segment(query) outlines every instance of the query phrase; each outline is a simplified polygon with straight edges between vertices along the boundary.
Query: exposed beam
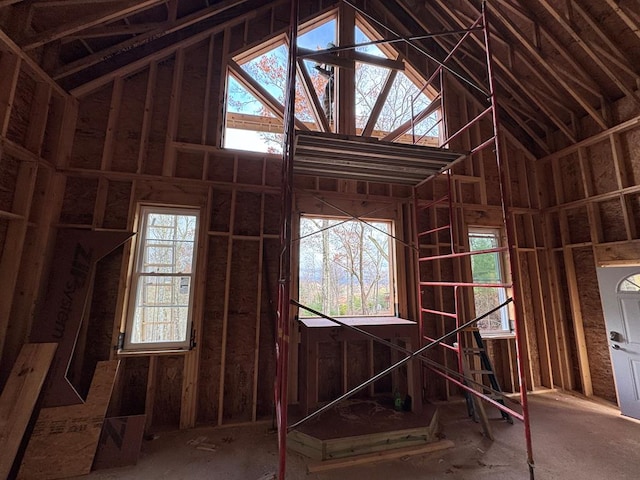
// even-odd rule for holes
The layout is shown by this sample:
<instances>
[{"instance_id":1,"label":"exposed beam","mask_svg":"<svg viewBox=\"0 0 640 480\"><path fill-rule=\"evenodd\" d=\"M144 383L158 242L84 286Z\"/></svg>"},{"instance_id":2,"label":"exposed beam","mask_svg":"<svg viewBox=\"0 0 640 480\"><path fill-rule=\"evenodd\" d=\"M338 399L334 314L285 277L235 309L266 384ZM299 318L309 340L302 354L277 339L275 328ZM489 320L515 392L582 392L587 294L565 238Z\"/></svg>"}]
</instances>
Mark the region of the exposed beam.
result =
<instances>
[{"instance_id":1,"label":"exposed beam","mask_svg":"<svg viewBox=\"0 0 640 480\"><path fill-rule=\"evenodd\" d=\"M404 70L405 66L403 61L380 57L354 50L350 51L350 58L338 57L333 51L319 51L298 47L298 56L319 63L329 64L341 67L354 68L354 62L356 61L381 67L399 70Z\"/></svg>"},{"instance_id":2,"label":"exposed beam","mask_svg":"<svg viewBox=\"0 0 640 480\"><path fill-rule=\"evenodd\" d=\"M95 4L114 3L122 0L38 0L33 3L33 7L36 8L64 7L79 5L90 5Z\"/></svg>"},{"instance_id":3,"label":"exposed beam","mask_svg":"<svg viewBox=\"0 0 640 480\"><path fill-rule=\"evenodd\" d=\"M623 8L619 5L619 1L615 0L604 0L614 11L638 38L640 38L640 26L631 17L631 16L626 13Z\"/></svg>"},{"instance_id":4,"label":"exposed beam","mask_svg":"<svg viewBox=\"0 0 640 480\"><path fill-rule=\"evenodd\" d=\"M536 21L535 25L536 27L534 34L533 44L538 51L542 51L541 40L542 38L546 39L557 52L563 57L567 64L573 68L574 72L572 75L574 82L578 83L601 99L603 98L601 88L593 79L591 74L580 64L576 60L574 56L567 49L564 44L557 39L549 30L544 27L540 21ZM520 11L522 9L516 10L513 4L506 0L498 0L496 1L507 8L512 12ZM532 12L526 17L530 20L535 17ZM554 67L558 67L558 62L554 62ZM575 73L579 74L577 77Z\"/></svg>"},{"instance_id":5,"label":"exposed beam","mask_svg":"<svg viewBox=\"0 0 640 480\"><path fill-rule=\"evenodd\" d=\"M116 25L92 28L81 32L64 37L61 41L64 43L68 43L75 40L82 39L108 37L139 34L147 32L164 24L161 23L146 23L144 24Z\"/></svg>"},{"instance_id":6,"label":"exposed beam","mask_svg":"<svg viewBox=\"0 0 640 480\"><path fill-rule=\"evenodd\" d=\"M123 52L127 52L136 47L140 46L158 38L178 31L199 22L214 16L228 9L244 3L247 0L223 0L212 6L193 13L182 18L171 25L162 26L97 52L93 54L63 66L54 75L54 79L58 80L85 69Z\"/></svg>"},{"instance_id":7,"label":"exposed beam","mask_svg":"<svg viewBox=\"0 0 640 480\"><path fill-rule=\"evenodd\" d=\"M164 3L165 0L145 0L143 1L131 1L124 5L120 5L107 11L100 12L54 28L39 33L32 37L25 40L20 46L27 51L64 37L98 25L110 22Z\"/></svg>"},{"instance_id":8,"label":"exposed beam","mask_svg":"<svg viewBox=\"0 0 640 480\"><path fill-rule=\"evenodd\" d=\"M634 63L629 57L626 52L619 47L603 30L600 23L595 20L576 0L570 0L570 3L573 10L578 12L578 13L598 36L607 47L622 61L623 61L631 68L633 67Z\"/></svg>"},{"instance_id":9,"label":"exposed beam","mask_svg":"<svg viewBox=\"0 0 640 480\"><path fill-rule=\"evenodd\" d=\"M242 69L243 68L234 61L230 59L228 63L231 75L239 82L266 107L280 119L284 119L284 105L269 93L265 88ZM309 130L309 128L301 121L296 118L296 127L302 130Z\"/></svg>"},{"instance_id":10,"label":"exposed beam","mask_svg":"<svg viewBox=\"0 0 640 480\"><path fill-rule=\"evenodd\" d=\"M505 14L499 8L494 7L490 9L491 15L499 20L507 29L523 46L528 52L547 72L551 76L555 76L557 81L582 107L595 121L601 128L607 129L608 125L598 111L584 98L562 78L555 75L555 69L551 64L539 51L519 28L511 22Z\"/></svg>"},{"instance_id":11,"label":"exposed beam","mask_svg":"<svg viewBox=\"0 0 640 480\"><path fill-rule=\"evenodd\" d=\"M298 72L300 77L303 81L302 86L310 103L310 107L317 122L321 127L323 132L330 132L331 130L328 120L314 87L310 76L303 59L297 58L297 64Z\"/></svg>"},{"instance_id":12,"label":"exposed beam","mask_svg":"<svg viewBox=\"0 0 640 480\"><path fill-rule=\"evenodd\" d=\"M21 58L23 64L27 65L29 69L37 75L40 80L43 80L50 85L57 94L64 97L68 96L67 92L51 79L47 73L25 52L17 45L13 41L1 28L0 30L0 42L4 43L11 52Z\"/></svg>"},{"instance_id":13,"label":"exposed beam","mask_svg":"<svg viewBox=\"0 0 640 480\"><path fill-rule=\"evenodd\" d=\"M566 21L563 15L559 12L545 0L537 0L546 10L562 27L597 66L608 76L625 95L631 99L638 105L640 105L640 96L621 81L618 77L608 66L603 60L581 37L572 25Z\"/></svg>"},{"instance_id":14,"label":"exposed beam","mask_svg":"<svg viewBox=\"0 0 640 480\"><path fill-rule=\"evenodd\" d=\"M368 120L362 133L363 136L370 136L374 129L383 107L386 100L397 75L397 70L390 70L384 84L372 109Z\"/></svg>"},{"instance_id":15,"label":"exposed beam","mask_svg":"<svg viewBox=\"0 0 640 480\"><path fill-rule=\"evenodd\" d=\"M512 66L502 61L498 56L494 55L493 60L500 70L502 75L516 86L529 98L529 102L538 107L556 126L561 131L574 143L577 136L558 116L549 106L549 105L538 96L531 93L531 89L525 85L524 80L515 74ZM548 81L538 71L520 52L516 51L516 57L523 59L523 64L530 68L533 74L539 77L539 78L545 85ZM451 9L443 1L440 6L450 18L460 26L464 25L464 21ZM436 9L427 2L424 5L431 15L445 25L449 25ZM505 80L499 79L499 85L508 91L512 91ZM478 46L484 49L484 44L476 36L472 37ZM499 39L498 35L494 35L493 39Z\"/></svg>"},{"instance_id":16,"label":"exposed beam","mask_svg":"<svg viewBox=\"0 0 640 480\"><path fill-rule=\"evenodd\" d=\"M0 0L0 8L6 7L23 1L25 0Z\"/></svg>"}]
</instances>

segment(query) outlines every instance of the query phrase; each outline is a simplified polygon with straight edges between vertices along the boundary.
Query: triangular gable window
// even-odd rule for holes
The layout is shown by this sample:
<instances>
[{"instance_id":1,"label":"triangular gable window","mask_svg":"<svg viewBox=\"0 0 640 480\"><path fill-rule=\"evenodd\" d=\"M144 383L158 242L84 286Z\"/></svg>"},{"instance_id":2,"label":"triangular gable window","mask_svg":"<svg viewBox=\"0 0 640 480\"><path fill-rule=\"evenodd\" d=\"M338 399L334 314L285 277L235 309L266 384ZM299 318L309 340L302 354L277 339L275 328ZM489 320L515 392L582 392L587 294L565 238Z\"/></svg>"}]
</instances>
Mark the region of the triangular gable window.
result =
<instances>
[{"instance_id":1,"label":"triangular gable window","mask_svg":"<svg viewBox=\"0 0 640 480\"><path fill-rule=\"evenodd\" d=\"M403 64L397 60L398 54L390 44L378 42L373 29L360 18L355 27L356 50L360 55L350 68L346 58L332 49L336 42L338 19L335 14L325 14L319 21L301 27L298 42L299 52L306 50L311 55L301 55L297 62L296 89L296 129L335 132L336 124L335 106L341 103L335 100L340 95L335 84L334 72L347 67L354 73L356 89L353 94L356 134L398 142L437 145L439 109L433 107L412 125L411 118L428 108L434 91L421 91L420 76L413 71L408 76L403 70ZM288 50L284 36L235 57L229 64L224 147L272 153L281 153L285 95L287 78Z\"/></svg>"}]
</instances>

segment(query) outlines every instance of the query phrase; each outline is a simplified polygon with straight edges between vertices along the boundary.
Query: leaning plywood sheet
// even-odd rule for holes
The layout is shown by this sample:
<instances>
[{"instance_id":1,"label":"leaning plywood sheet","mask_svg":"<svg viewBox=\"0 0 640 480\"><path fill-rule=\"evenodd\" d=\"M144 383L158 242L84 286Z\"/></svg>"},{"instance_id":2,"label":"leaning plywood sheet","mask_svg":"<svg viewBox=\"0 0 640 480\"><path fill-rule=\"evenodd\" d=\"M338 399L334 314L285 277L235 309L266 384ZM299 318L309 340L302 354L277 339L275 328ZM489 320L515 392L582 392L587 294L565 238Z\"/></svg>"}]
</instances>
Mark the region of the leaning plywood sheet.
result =
<instances>
[{"instance_id":1,"label":"leaning plywood sheet","mask_svg":"<svg viewBox=\"0 0 640 480\"><path fill-rule=\"evenodd\" d=\"M117 372L119 361L102 361L97 365L86 403L79 405L45 408L41 410L28 445L17 479L39 480L63 478L86 474L90 472Z\"/></svg>"},{"instance_id":2,"label":"leaning plywood sheet","mask_svg":"<svg viewBox=\"0 0 640 480\"><path fill-rule=\"evenodd\" d=\"M0 398L0 461L0 478L8 478L17 452L30 419L36 402L50 366L57 346L57 343L31 343L23 346L13 368Z\"/></svg>"}]
</instances>

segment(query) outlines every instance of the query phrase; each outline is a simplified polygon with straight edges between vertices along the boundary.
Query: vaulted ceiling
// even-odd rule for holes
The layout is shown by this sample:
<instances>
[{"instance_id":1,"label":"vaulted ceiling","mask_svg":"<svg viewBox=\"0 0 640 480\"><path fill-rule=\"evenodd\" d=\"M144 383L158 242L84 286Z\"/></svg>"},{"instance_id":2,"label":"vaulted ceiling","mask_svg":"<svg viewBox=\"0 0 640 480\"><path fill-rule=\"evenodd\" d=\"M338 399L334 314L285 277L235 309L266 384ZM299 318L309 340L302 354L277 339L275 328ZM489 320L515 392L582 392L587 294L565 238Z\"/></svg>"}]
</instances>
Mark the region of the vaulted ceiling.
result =
<instances>
[{"instance_id":1,"label":"vaulted ceiling","mask_svg":"<svg viewBox=\"0 0 640 480\"><path fill-rule=\"evenodd\" d=\"M488 0L496 89L503 121L534 154L541 155L613 126L640 113L640 5L637 0ZM171 46L238 26L262 15L266 16L264 37L287 29L289 6L288 1L223 0L0 0L0 34L11 39L26 52L66 90L73 92L128 65L142 64L149 58L170 50ZM371 19L383 38L430 36L417 40L405 40L405 52L418 51L427 55L426 69L431 71L447 54L462 35L436 35L442 32L468 29L481 14L481 0L354 0L346 2ZM487 100L472 84L487 84L485 54L481 32L475 32L446 64L462 85L482 102ZM301 16L308 18L341 2L300 1Z\"/></svg>"}]
</instances>

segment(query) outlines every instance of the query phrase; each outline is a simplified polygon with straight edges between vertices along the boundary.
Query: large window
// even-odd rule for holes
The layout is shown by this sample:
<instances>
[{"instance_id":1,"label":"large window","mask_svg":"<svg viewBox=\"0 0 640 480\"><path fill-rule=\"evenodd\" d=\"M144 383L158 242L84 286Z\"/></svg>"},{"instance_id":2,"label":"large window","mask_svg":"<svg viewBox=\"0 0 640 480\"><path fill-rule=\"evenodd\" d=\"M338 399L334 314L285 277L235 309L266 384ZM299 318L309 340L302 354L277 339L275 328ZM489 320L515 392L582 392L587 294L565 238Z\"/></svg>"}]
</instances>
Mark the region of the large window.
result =
<instances>
[{"instance_id":1,"label":"large window","mask_svg":"<svg viewBox=\"0 0 640 480\"><path fill-rule=\"evenodd\" d=\"M493 251L471 255L471 264L474 283L491 284L505 284L505 280L502 253ZM505 287L473 287L476 315L481 315L505 302L507 298L507 291ZM483 228L474 228L469 230L469 245L471 251L480 251L496 249L501 246L499 229ZM508 308L506 306L479 321L477 325L483 335L510 333L510 326Z\"/></svg>"},{"instance_id":2,"label":"large window","mask_svg":"<svg viewBox=\"0 0 640 480\"><path fill-rule=\"evenodd\" d=\"M199 213L197 209L142 206L140 213L140 225L131 285L131 292L124 346L124 350L156 349L171 348L182 349L190 347L193 293Z\"/></svg>"},{"instance_id":3,"label":"large window","mask_svg":"<svg viewBox=\"0 0 640 480\"><path fill-rule=\"evenodd\" d=\"M388 221L373 220L364 222L342 218L309 216L302 216L300 222L299 297L301 303L330 316L387 316L395 314L393 252L391 237L393 224ZM299 316L313 316L308 312L300 308Z\"/></svg>"}]
</instances>

